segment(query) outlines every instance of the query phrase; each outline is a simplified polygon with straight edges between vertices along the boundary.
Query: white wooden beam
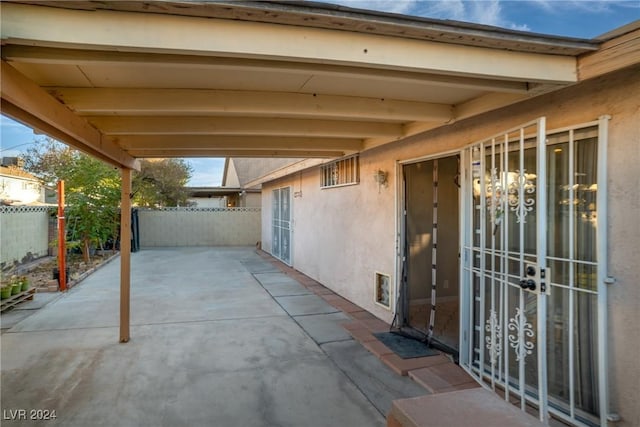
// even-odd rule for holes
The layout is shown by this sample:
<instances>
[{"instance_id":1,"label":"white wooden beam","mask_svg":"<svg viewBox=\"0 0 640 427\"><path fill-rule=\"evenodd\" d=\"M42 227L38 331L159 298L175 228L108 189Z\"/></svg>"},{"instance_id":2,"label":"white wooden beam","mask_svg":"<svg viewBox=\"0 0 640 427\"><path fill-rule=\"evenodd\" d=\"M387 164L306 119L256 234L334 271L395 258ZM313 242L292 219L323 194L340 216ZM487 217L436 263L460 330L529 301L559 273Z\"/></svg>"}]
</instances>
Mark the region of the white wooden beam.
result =
<instances>
[{"instance_id":1,"label":"white wooden beam","mask_svg":"<svg viewBox=\"0 0 640 427\"><path fill-rule=\"evenodd\" d=\"M3 56L5 60L37 64L71 65L80 67L95 65L115 66L132 65L141 65L170 66L178 69L192 67L215 70L225 70L231 72L235 70L256 71L277 71L286 73L334 77L376 78L398 83L427 83L433 86L516 93L526 93L528 89L527 81L503 80L496 77L477 77L430 73L423 70L405 71L342 65L309 63L288 61L273 61L261 59L161 53L129 52L102 50L56 48L36 46L14 45L7 44L3 48Z\"/></svg>"},{"instance_id":2,"label":"white wooden beam","mask_svg":"<svg viewBox=\"0 0 640 427\"><path fill-rule=\"evenodd\" d=\"M402 138L392 138L392 139L381 137L365 139L363 145L363 151L367 150L399 140L446 125L449 123L435 122L412 122L404 125L404 132Z\"/></svg>"},{"instance_id":3,"label":"white wooden beam","mask_svg":"<svg viewBox=\"0 0 640 427\"><path fill-rule=\"evenodd\" d=\"M221 135L125 135L112 138L113 142L128 151L161 150L175 150L187 152L194 150L221 150L225 149L244 150L268 149L275 150L334 150L357 151L362 150L362 140L351 138L325 138L291 137Z\"/></svg>"},{"instance_id":4,"label":"white wooden beam","mask_svg":"<svg viewBox=\"0 0 640 427\"><path fill-rule=\"evenodd\" d=\"M402 136L402 126L398 124L375 122L328 120L267 118L211 117L182 117L178 116L164 117L134 116L117 117L113 116L91 116L86 119L107 135L154 135L158 134L173 135L244 135L267 136L307 136L349 138L358 138L378 136Z\"/></svg>"},{"instance_id":5,"label":"white wooden beam","mask_svg":"<svg viewBox=\"0 0 640 427\"><path fill-rule=\"evenodd\" d=\"M458 121L489 111L504 107L510 105L528 98L528 96L519 94L497 93L492 93L471 100L455 106L453 112L454 121Z\"/></svg>"},{"instance_id":6,"label":"white wooden beam","mask_svg":"<svg viewBox=\"0 0 640 427\"><path fill-rule=\"evenodd\" d=\"M91 46L107 50L138 51L236 57L356 66L384 69L442 73L451 75L485 77L498 79L558 82L576 82L576 59L570 56L538 54L442 43L336 30L221 19L210 19L160 14L150 14L104 11L84 11L19 4L2 3L2 39L11 44L16 43L62 47Z\"/></svg>"},{"instance_id":7,"label":"white wooden beam","mask_svg":"<svg viewBox=\"0 0 640 427\"><path fill-rule=\"evenodd\" d=\"M109 141L83 118L78 116L59 102L36 84L16 70L4 61L1 62L1 82L0 96L2 100L2 113L26 125L78 149L117 166L122 166L134 169L139 169L139 164L134 158Z\"/></svg>"},{"instance_id":8,"label":"white wooden beam","mask_svg":"<svg viewBox=\"0 0 640 427\"><path fill-rule=\"evenodd\" d=\"M451 105L373 98L292 93L190 89L161 89L57 88L50 89L50 93L62 101L71 109L81 115L265 115L281 117L321 118L336 119L398 121L416 121L421 120L446 121L452 118Z\"/></svg>"},{"instance_id":9,"label":"white wooden beam","mask_svg":"<svg viewBox=\"0 0 640 427\"><path fill-rule=\"evenodd\" d=\"M525 95L509 93L490 93L453 107L453 114L451 120L445 123L441 122L414 122L408 123L403 126L403 138L405 138L429 131L458 121L513 104L529 97ZM398 140L400 138L391 139L382 137L364 139L363 150L366 150Z\"/></svg>"}]
</instances>

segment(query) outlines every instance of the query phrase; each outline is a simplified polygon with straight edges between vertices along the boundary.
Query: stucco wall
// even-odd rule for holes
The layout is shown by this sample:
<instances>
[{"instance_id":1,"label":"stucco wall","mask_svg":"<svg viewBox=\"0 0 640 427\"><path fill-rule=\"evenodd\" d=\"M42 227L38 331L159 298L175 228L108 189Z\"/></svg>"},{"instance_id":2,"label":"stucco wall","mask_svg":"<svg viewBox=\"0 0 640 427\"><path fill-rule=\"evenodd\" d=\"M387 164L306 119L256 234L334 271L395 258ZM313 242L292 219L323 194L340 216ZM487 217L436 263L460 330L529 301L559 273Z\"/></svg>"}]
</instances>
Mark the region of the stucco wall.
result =
<instances>
[{"instance_id":1,"label":"stucco wall","mask_svg":"<svg viewBox=\"0 0 640 427\"><path fill-rule=\"evenodd\" d=\"M261 207L261 197L260 193L255 193L251 192L253 193L247 193L245 194L243 203L245 207Z\"/></svg>"},{"instance_id":2,"label":"stucco wall","mask_svg":"<svg viewBox=\"0 0 640 427\"><path fill-rule=\"evenodd\" d=\"M271 211L272 189L291 185L292 189L292 262L294 267L329 287L336 292L386 320L390 320L391 312L374 304L374 276L376 271L390 275L393 283L395 272L395 194L393 178L387 187L379 188L373 177L379 166L365 156L361 158L360 169L361 182L357 185L324 189L320 189L319 169L315 168L280 180L263 187L263 230L262 239L263 249L271 252Z\"/></svg>"},{"instance_id":3,"label":"stucco wall","mask_svg":"<svg viewBox=\"0 0 640 427\"><path fill-rule=\"evenodd\" d=\"M620 414L623 419L619 426L640 426L640 408L637 404L637 397L640 393L640 365L637 361L640 353L640 335L637 321L640 311L640 288L636 279L640 276L640 222L637 217L640 210L640 173L640 67L636 66L562 90L416 136L363 153L360 159L362 181L359 185L323 190L319 188L319 169L315 168L263 185L263 249L270 251L271 229L271 189L283 186L292 186L292 193L301 192L301 197L293 198L293 266L386 321L391 321L392 314L373 303L373 271L389 272L396 283L396 240L397 162L410 159L458 150L468 144L545 115L548 130L590 122L602 115L610 115L608 161L609 274L618 280L609 289L609 338L610 376L612 411ZM374 171L379 169L389 172L389 187L379 189L373 178Z\"/></svg>"},{"instance_id":4,"label":"stucco wall","mask_svg":"<svg viewBox=\"0 0 640 427\"><path fill-rule=\"evenodd\" d=\"M139 211L140 237L140 247L222 246L254 246L260 239L260 208L211 208L207 209L179 208L171 208L163 210L143 210Z\"/></svg>"},{"instance_id":5,"label":"stucco wall","mask_svg":"<svg viewBox=\"0 0 640 427\"><path fill-rule=\"evenodd\" d=\"M48 210L44 207L0 207L0 264L3 269L16 263L20 263L33 259L48 255Z\"/></svg>"}]
</instances>

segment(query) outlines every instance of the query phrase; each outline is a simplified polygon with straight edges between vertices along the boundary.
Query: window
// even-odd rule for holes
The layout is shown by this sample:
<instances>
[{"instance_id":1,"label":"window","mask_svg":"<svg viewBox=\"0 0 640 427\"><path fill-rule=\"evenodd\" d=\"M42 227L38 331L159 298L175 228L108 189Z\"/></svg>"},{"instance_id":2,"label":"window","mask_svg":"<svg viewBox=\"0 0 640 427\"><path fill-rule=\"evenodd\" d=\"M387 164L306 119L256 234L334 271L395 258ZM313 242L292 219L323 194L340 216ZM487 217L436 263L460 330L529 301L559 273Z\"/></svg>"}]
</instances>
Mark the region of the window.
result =
<instances>
[{"instance_id":1,"label":"window","mask_svg":"<svg viewBox=\"0 0 640 427\"><path fill-rule=\"evenodd\" d=\"M357 154L352 156L348 157L331 162L321 166L321 188L327 188L341 186L359 184L359 158Z\"/></svg>"}]
</instances>

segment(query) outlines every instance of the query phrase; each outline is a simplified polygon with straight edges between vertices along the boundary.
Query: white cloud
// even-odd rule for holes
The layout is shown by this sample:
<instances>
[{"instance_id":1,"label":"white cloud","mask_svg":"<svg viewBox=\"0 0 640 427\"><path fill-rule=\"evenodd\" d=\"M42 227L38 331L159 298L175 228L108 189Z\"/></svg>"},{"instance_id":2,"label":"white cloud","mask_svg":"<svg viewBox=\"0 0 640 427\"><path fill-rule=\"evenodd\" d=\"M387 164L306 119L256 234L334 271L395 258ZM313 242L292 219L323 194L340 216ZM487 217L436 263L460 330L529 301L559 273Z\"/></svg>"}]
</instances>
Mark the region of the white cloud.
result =
<instances>
[{"instance_id":1,"label":"white cloud","mask_svg":"<svg viewBox=\"0 0 640 427\"><path fill-rule=\"evenodd\" d=\"M625 0L620 1L604 0L529 0L530 4L542 9L546 12L552 14L563 14L569 12L577 12L596 14L611 12L614 7L621 7L633 9L640 9L640 2Z\"/></svg>"},{"instance_id":2,"label":"white cloud","mask_svg":"<svg viewBox=\"0 0 640 427\"><path fill-rule=\"evenodd\" d=\"M0 115L0 126L5 127L15 127L20 126L20 124L7 117L3 115Z\"/></svg>"},{"instance_id":3,"label":"white cloud","mask_svg":"<svg viewBox=\"0 0 640 427\"><path fill-rule=\"evenodd\" d=\"M499 0L493 0L491 1L478 1L467 3L469 6L470 16L472 21L488 25L499 26L503 25L503 19L501 15L502 9Z\"/></svg>"},{"instance_id":4,"label":"white cloud","mask_svg":"<svg viewBox=\"0 0 640 427\"><path fill-rule=\"evenodd\" d=\"M221 185L221 173L195 171L192 176L187 185L194 187L213 187Z\"/></svg>"},{"instance_id":5,"label":"white cloud","mask_svg":"<svg viewBox=\"0 0 640 427\"><path fill-rule=\"evenodd\" d=\"M531 28L526 24L520 24L510 23L509 26L509 28L514 30L531 32Z\"/></svg>"},{"instance_id":6,"label":"white cloud","mask_svg":"<svg viewBox=\"0 0 640 427\"><path fill-rule=\"evenodd\" d=\"M522 23L512 22L505 17L502 8L502 0L375 0L329 0L330 2L350 7L383 11L439 19L446 19L494 26L525 31L531 30L527 25ZM542 7L550 0L538 0Z\"/></svg>"},{"instance_id":7,"label":"white cloud","mask_svg":"<svg viewBox=\"0 0 640 427\"><path fill-rule=\"evenodd\" d=\"M187 162L192 166L193 170L192 176L188 183L189 186L220 186L221 184L224 165L224 159L217 159L204 158L202 159L187 159Z\"/></svg>"},{"instance_id":8,"label":"white cloud","mask_svg":"<svg viewBox=\"0 0 640 427\"><path fill-rule=\"evenodd\" d=\"M420 16L443 19L464 20L466 15L466 8L464 2L460 0L451 0L449 1L444 1L422 2L418 5L417 11L420 13Z\"/></svg>"},{"instance_id":9,"label":"white cloud","mask_svg":"<svg viewBox=\"0 0 640 427\"><path fill-rule=\"evenodd\" d=\"M444 0L442 1L430 1L420 3L420 7L419 12L421 16L425 16L442 19L451 19L465 22L469 22L506 28L528 31L529 27L525 24L512 22L505 17L502 8L502 1L498 0L476 0L472 1L454 0Z\"/></svg>"},{"instance_id":10,"label":"white cloud","mask_svg":"<svg viewBox=\"0 0 640 427\"><path fill-rule=\"evenodd\" d=\"M410 11L416 7L420 0L326 0L330 3L337 4L353 8L365 9L383 11L391 13L406 14L410 13Z\"/></svg>"},{"instance_id":11,"label":"white cloud","mask_svg":"<svg viewBox=\"0 0 640 427\"><path fill-rule=\"evenodd\" d=\"M551 0L530 0L532 5L544 10L544 11L548 13L552 13L555 9L554 8L553 1Z\"/></svg>"}]
</instances>

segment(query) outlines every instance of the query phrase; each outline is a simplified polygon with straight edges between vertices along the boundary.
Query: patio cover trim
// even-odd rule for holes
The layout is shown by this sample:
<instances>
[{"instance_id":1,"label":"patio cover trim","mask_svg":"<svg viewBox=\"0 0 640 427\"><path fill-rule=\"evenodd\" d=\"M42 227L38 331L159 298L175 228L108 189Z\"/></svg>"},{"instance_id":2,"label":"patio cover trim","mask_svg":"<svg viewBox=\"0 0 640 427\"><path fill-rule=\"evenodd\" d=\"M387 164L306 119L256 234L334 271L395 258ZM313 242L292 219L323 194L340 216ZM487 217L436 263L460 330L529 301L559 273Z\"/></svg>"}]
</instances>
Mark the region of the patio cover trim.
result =
<instances>
[{"instance_id":1,"label":"patio cover trim","mask_svg":"<svg viewBox=\"0 0 640 427\"><path fill-rule=\"evenodd\" d=\"M600 41L535 33L452 20L444 20L362 9L312 1L166 1L159 2L125 1L56 0L55 5L49 0L25 0L18 3L91 11L105 10L194 17L217 18L315 28L320 28L438 42L503 49L514 51L541 53L572 56L598 49Z\"/></svg>"},{"instance_id":2,"label":"patio cover trim","mask_svg":"<svg viewBox=\"0 0 640 427\"><path fill-rule=\"evenodd\" d=\"M529 52L410 39L358 32L349 34L349 43L345 43L345 32L318 28L213 18L207 19L155 13L147 14L104 11L89 12L51 7L35 7L7 2L2 11L9 16L3 21L3 33L10 35L5 41L18 45L23 39L28 46L32 40L45 41L49 47L78 47L116 52L145 52L153 54L172 52L188 55L200 55L232 58L236 57L284 61L291 60L315 65L321 69L324 63L404 71L436 72L456 76L511 79L522 79L543 83L568 83L576 81L575 57L571 55L552 55L546 52ZM118 31L96 31L96 28L118 28ZM292 40L304 40L304 43L291 43ZM28 12L28 23L22 20Z\"/></svg>"}]
</instances>

